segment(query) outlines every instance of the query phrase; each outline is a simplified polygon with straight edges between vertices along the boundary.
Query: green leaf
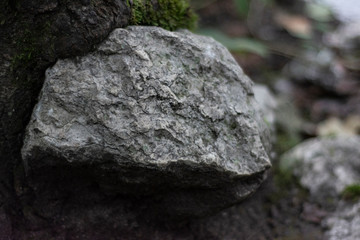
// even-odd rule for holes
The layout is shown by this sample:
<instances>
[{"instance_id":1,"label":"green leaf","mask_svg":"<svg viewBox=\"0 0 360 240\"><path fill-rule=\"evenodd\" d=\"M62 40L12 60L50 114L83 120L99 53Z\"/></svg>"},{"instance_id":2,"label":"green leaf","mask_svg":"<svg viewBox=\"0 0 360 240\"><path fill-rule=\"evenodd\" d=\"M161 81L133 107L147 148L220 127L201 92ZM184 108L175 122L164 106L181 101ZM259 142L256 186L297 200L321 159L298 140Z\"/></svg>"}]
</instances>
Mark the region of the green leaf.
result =
<instances>
[{"instance_id":1,"label":"green leaf","mask_svg":"<svg viewBox=\"0 0 360 240\"><path fill-rule=\"evenodd\" d=\"M256 40L249 38L232 38L219 31L215 29L198 29L197 33L208 36L212 37L216 40L221 43L226 47L232 52L243 53L252 53L260 55L260 56L265 57L268 55L268 50L266 46L262 43Z\"/></svg>"}]
</instances>

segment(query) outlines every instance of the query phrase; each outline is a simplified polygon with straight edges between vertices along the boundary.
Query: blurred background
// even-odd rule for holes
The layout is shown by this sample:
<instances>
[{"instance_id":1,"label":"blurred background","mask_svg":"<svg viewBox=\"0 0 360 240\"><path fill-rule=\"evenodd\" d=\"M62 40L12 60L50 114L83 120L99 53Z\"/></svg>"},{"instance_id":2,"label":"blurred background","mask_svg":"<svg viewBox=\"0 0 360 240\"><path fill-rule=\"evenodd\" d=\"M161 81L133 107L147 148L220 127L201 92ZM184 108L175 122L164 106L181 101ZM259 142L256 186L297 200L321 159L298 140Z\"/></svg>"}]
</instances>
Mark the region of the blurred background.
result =
<instances>
[{"instance_id":1,"label":"blurred background","mask_svg":"<svg viewBox=\"0 0 360 240\"><path fill-rule=\"evenodd\" d=\"M267 180L256 194L249 201L215 216L206 230L199 228L214 239L243 239L349 239L360 239L360 69L360 1L355 0L190 0L199 17L197 33L210 36L219 41L229 49L244 71L255 83L255 95L260 103L265 106L265 115L270 125L274 126L274 151L271 155L273 167Z\"/></svg>"},{"instance_id":2,"label":"blurred background","mask_svg":"<svg viewBox=\"0 0 360 240\"><path fill-rule=\"evenodd\" d=\"M346 0L342 1L330 0L192 0L191 2L199 17L198 33L211 36L222 43L228 48L244 70L254 82L266 85L274 95L294 105L283 111L292 113L285 114L284 118L291 118L283 125L278 127L279 133L278 140L283 142L277 145L280 152L287 150L303 139L320 135L350 135L359 134L360 128L360 1L354 0Z\"/></svg>"}]
</instances>

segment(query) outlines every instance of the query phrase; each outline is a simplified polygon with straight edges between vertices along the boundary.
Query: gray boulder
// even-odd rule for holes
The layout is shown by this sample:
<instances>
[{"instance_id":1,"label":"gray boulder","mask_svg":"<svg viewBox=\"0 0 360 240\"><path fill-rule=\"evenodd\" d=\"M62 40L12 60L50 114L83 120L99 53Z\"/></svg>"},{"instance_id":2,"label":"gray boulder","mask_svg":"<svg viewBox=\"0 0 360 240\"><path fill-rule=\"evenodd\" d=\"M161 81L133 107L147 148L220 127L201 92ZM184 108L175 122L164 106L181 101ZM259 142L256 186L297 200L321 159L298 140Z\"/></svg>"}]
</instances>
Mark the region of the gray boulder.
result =
<instances>
[{"instance_id":1,"label":"gray boulder","mask_svg":"<svg viewBox=\"0 0 360 240\"><path fill-rule=\"evenodd\" d=\"M187 31L171 32L155 27L130 27L126 29L117 29L91 54L73 59L63 59L47 70L45 82L27 130L22 153L25 168L34 185L41 183L47 179L62 179L69 174L73 185L80 184L80 179L86 176L108 195L120 194L140 196L161 196L156 199L165 211L183 215L199 215L234 204L253 193L264 179L264 174L271 165L263 145L269 144L268 134L263 134L268 130L254 99L251 80L245 75L226 48L210 38L195 35Z\"/></svg>"}]
</instances>

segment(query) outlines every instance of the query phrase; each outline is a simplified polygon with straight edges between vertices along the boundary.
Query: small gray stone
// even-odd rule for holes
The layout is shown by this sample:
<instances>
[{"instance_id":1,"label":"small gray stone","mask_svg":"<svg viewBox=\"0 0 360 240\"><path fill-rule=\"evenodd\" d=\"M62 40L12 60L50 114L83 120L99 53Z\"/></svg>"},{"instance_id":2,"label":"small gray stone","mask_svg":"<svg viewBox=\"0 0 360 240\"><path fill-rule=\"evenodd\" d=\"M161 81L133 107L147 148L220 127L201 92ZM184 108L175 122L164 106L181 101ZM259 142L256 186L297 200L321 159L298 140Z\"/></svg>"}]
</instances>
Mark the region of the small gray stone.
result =
<instances>
[{"instance_id":1,"label":"small gray stone","mask_svg":"<svg viewBox=\"0 0 360 240\"><path fill-rule=\"evenodd\" d=\"M333 240L339 240L337 239L346 240L351 240L360 239L360 200L354 204L347 202L340 202L335 212L329 217L325 220L323 224L326 229L328 229L325 234L326 239Z\"/></svg>"},{"instance_id":2,"label":"small gray stone","mask_svg":"<svg viewBox=\"0 0 360 240\"><path fill-rule=\"evenodd\" d=\"M360 202L345 201L339 197L347 186L360 183L360 136L342 137L333 138L320 138L312 139L298 145L283 156L281 160L281 167L283 171L291 171L295 176L299 178L301 185L310 190L310 198L326 209L329 214L322 222L322 224L326 230L325 234L327 239L331 240L344 239L349 240L360 239Z\"/></svg>"},{"instance_id":3,"label":"small gray stone","mask_svg":"<svg viewBox=\"0 0 360 240\"><path fill-rule=\"evenodd\" d=\"M333 47L340 49L343 51L354 54L355 53L350 51L355 51L359 49L360 39L360 28L359 30L360 19L359 21L346 24L342 25L335 31L327 34L325 39L330 46Z\"/></svg>"},{"instance_id":4,"label":"small gray stone","mask_svg":"<svg viewBox=\"0 0 360 240\"><path fill-rule=\"evenodd\" d=\"M324 199L338 198L346 186L360 182L360 136L344 137L316 139L308 140L298 145L283 156L281 160L281 169L291 171L295 176L299 178L301 185L309 190L312 197L323 204Z\"/></svg>"},{"instance_id":5,"label":"small gray stone","mask_svg":"<svg viewBox=\"0 0 360 240\"><path fill-rule=\"evenodd\" d=\"M126 29L116 29L93 53L74 59L63 59L47 70L44 86L28 127L22 153L25 166L29 176L45 175L49 168L64 167L77 168L88 173L99 185L109 193L152 195L162 192L165 206L178 213L198 215L209 209L220 209L240 201L255 191L264 178L264 174L271 164L261 141L269 141L263 134L266 128L253 95L251 80L244 74L225 47L210 38L198 36L187 31L171 32L155 27L130 27Z\"/></svg>"}]
</instances>

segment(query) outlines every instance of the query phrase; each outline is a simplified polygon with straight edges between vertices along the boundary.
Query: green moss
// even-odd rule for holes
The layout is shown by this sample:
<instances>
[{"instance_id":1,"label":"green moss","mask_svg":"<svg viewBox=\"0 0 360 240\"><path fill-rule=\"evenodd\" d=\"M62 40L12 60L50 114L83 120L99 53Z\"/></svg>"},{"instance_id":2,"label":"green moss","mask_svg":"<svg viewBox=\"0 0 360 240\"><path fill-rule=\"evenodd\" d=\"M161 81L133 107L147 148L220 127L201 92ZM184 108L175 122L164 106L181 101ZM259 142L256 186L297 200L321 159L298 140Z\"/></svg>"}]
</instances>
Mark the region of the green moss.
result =
<instances>
[{"instance_id":1,"label":"green moss","mask_svg":"<svg viewBox=\"0 0 360 240\"><path fill-rule=\"evenodd\" d=\"M269 199L272 204L276 204L280 201L284 199L287 199L295 197L298 199L304 200L308 198L309 194L308 190L303 187L300 183L298 178L293 175L291 171L287 170L285 171L277 166L275 164L273 171L273 172L275 187L271 194L269 195Z\"/></svg>"},{"instance_id":2,"label":"green moss","mask_svg":"<svg viewBox=\"0 0 360 240\"><path fill-rule=\"evenodd\" d=\"M349 185L343 190L342 195L345 199L354 200L356 200L360 198L360 184L351 184L353 185Z\"/></svg>"},{"instance_id":3,"label":"green moss","mask_svg":"<svg viewBox=\"0 0 360 240\"><path fill-rule=\"evenodd\" d=\"M196 25L197 17L190 7L188 0L159 0L155 1L151 0L133 0L132 5L129 0L127 3L132 9L132 17L129 25L139 25L158 26L171 31L182 28L194 29Z\"/></svg>"},{"instance_id":4,"label":"green moss","mask_svg":"<svg viewBox=\"0 0 360 240\"><path fill-rule=\"evenodd\" d=\"M301 142L301 140L300 136L295 133L285 132L278 131L276 142L275 144L275 148L278 153L281 154L289 150Z\"/></svg>"},{"instance_id":5,"label":"green moss","mask_svg":"<svg viewBox=\"0 0 360 240\"><path fill-rule=\"evenodd\" d=\"M17 39L16 44L19 53L12 58L12 66L15 67L20 64L24 64L29 62L35 55L36 53L36 49L35 42L32 35L30 30L26 27L23 32L21 36Z\"/></svg>"},{"instance_id":6,"label":"green moss","mask_svg":"<svg viewBox=\"0 0 360 240\"><path fill-rule=\"evenodd\" d=\"M21 25L22 30L20 34L15 38L15 45L17 50L15 55L13 55L11 63L11 67L15 77L15 84L19 84L23 85L29 81L24 73L28 70L35 68L41 55L42 55L47 51L48 55L53 54L54 50L54 44L53 44L55 37L51 35L51 21L47 21L34 28L27 23ZM48 48L44 49L44 46L48 46Z\"/></svg>"},{"instance_id":7,"label":"green moss","mask_svg":"<svg viewBox=\"0 0 360 240\"><path fill-rule=\"evenodd\" d=\"M287 188L293 184L297 181L298 181L292 174L290 170L286 170L279 168L274 171L275 172L274 177L275 184L281 188Z\"/></svg>"}]
</instances>

